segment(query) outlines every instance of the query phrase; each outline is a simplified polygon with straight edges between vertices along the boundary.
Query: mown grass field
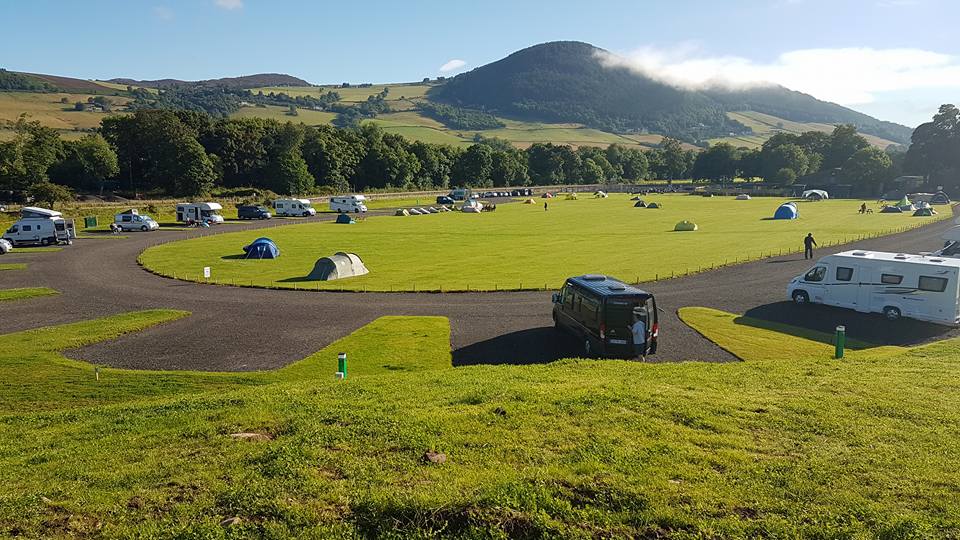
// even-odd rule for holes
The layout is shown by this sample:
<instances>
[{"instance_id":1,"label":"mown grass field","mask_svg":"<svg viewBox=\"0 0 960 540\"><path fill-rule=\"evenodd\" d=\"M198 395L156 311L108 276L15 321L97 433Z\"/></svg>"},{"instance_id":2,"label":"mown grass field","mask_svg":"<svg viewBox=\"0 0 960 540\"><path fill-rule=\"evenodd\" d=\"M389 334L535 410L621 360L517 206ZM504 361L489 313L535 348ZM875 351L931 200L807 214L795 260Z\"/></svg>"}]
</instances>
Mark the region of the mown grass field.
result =
<instances>
[{"instance_id":1,"label":"mown grass field","mask_svg":"<svg viewBox=\"0 0 960 540\"><path fill-rule=\"evenodd\" d=\"M731 364L649 364L621 361L567 360L546 365L449 368L449 332L444 319L407 317L381 320L285 371L260 374L141 373L102 369L98 384L91 365L64 359L57 351L183 316L181 312L144 312L0 337L0 477L0 536L139 538L367 538L644 537L671 538L945 538L960 535L960 382L956 340L912 349L881 347L850 351L844 361L832 360L826 337L762 328L760 322L712 310L688 307L680 314L686 322L745 361ZM336 350L358 359L345 382L331 378ZM438 466L422 459L427 450L445 453L446 461ZM262 441L240 441L229 436L240 431L260 434ZM230 527L219 524L225 518L240 518Z\"/></svg>"},{"instance_id":2,"label":"mown grass field","mask_svg":"<svg viewBox=\"0 0 960 540\"><path fill-rule=\"evenodd\" d=\"M915 218L907 214L857 214L860 201L842 200L800 204L801 218L793 221L768 220L782 200L763 197L743 202L721 197L707 198L679 195L645 197L664 206L660 209L634 208L627 195L614 195L604 200L582 194L579 200L550 199L548 212L543 210L544 199L536 198L534 204L501 204L496 212L479 214L448 213L403 217L372 217L353 225L314 223L281 228L216 235L153 247L142 254L141 262L154 273L197 281L204 266L211 266L213 283L293 288L395 291L404 290L481 290L559 287L567 276L585 273L605 273L633 281L676 275L771 254L802 250L802 238L811 231L821 246L927 223L938 218ZM371 272L366 276L328 282L304 281L317 259L340 251L357 252ZM235 258L250 241L265 234L276 241L282 255L276 260L244 260ZM681 220L695 220L701 230L689 233L673 232L674 225Z\"/></svg>"},{"instance_id":3,"label":"mown grass field","mask_svg":"<svg viewBox=\"0 0 960 540\"><path fill-rule=\"evenodd\" d=\"M13 301L37 297L54 295L59 294L56 290L44 287L36 287L34 288L26 288L0 289L0 302L7 301Z\"/></svg>"}]
</instances>

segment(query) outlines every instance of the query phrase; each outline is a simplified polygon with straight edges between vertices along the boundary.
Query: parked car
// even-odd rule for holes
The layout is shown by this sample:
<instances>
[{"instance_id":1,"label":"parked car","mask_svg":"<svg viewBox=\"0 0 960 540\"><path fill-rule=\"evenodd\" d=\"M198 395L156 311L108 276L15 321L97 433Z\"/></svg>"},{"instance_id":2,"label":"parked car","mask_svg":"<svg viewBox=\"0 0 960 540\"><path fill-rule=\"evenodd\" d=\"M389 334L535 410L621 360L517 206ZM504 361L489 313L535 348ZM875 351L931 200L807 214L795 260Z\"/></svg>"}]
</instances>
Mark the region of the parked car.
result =
<instances>
[{"instance_id":1,"label":"parked car","mask_svg":"<svg viewBox=\"0 0 960 540\"><path fill-rule=\"evenodd\" d=\"M255 219L263 220L264 219L271 219L272 215L265 207L258 205L244 205L238 207L238 218L242 220Z\"/></svg>"},{"instance_id":2,"label":"parked car","mask_svg":"<svg viewBox=\"0 0 960 540\"><path fill-rule=\"evenodd\" d=\"M787 286L787 296L797 304L817 303L855 310L862 313L881 313L889 320L897 320L904 317L952 326L960 326L960 259L946 257L853 250L823 257L805 274L793 278Z\"/></svg>"},{"instance_id":3,"label":"parked car","mask_svg":"<svg viewBox=\"0 0 960 540\"><path fill-rule=\"evenodd\" d=\"M0 239L0 255L7 253L13 249L12 243L4 239Z\"/></svg>"},{"instance_id":4,"label":"parked car","mask_svg":"<svg viewBox=\"0 0 960 540\"><path fill-rule=\"evenodd\" d=\"M455 204L455 202L453 198L448 196L439 196L435 199L437 204L446 205L450 205Z\"/></svg>"},{"instance_id":5,"label":"parked car","mask_svg":"<svg viewBox=\"0 0 960 540\"><path fill-rule=\"evenodd\" d=\"M582 352L586 357L599 356L634 358L656 353L659 329L658 312L653 294L605 275L584 275L567 279L561 291L553 295L553 320L557 329L571 334L582 343Z\"/></svg>"}]
</instances>

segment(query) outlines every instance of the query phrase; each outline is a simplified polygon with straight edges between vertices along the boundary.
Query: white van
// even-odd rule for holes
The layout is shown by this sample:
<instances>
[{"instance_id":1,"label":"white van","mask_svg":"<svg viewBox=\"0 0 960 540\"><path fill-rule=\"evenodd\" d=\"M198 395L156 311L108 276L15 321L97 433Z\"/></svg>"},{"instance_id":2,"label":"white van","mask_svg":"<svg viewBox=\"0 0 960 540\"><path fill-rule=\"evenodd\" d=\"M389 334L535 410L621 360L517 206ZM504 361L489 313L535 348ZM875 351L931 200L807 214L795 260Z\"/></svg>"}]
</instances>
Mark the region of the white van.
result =
<instances>
[{"instance_id":1,"label":"white van","mask_svg":"<svg viewBox=\"0 0 960 540\"><path fill-rule=\"evenodd\" d=\"M365 203L367 199L362 195L348 195L346 196L332 197L330 201L330 210L340 213L347 212L347 213L354 212L352 213L366 212L367 210Z\"/></svg>"},{"instance_id":2,"label":"white van","mask_svg":"<svg viewBox=\"0 0 960 540\"><path fill-rule=\"evenodd\" d=\"M21 219L16 222L3 234L2 238L9 241L13 246L24 245L39 245L44 246L63 243L72 244L72 239L76 237L73 222L69 220L65 220L60 212L36 207L24 207L21 211Z\"/></svg>"},{"instance_id":3,"label":"white van","mask_svg":"<svg viewBox=\"0 0 960 540\"><path fill-rule=\"evenodd\" d=\"M787 296L797 304L817 303L851 309L866 313L882 313L889 321L905 317L952 326L960 326L960 259L933 256L901 254L855 250L840 253L822 258L805 274L794 278L787 287Z\"/></svg>"},{"instance_id":4,"label":"white van","mask_svg":"<svg viewBox=\"0 0 960 540\"><path fill-rule=\"evenodd\" d=\"M189 223L196 223L203 222L209 224L221 224L225 221L220 213L223 207L219 204L214 202L203 202L201 203L178 203L176 206L176 218L178 222Z\"/></svg>"},{"instance_id":5,"label":"white van","mask_svg":"<svg viewBox=\"0 0 960 540\"><path fill-rule=\"evenodd\" d=\"M124 231L140 231L147 232L159 229L159 225L150 215L140 215L136 209L131 209L115 215L114 224L118 226Z\"/></svg>"},{"instance_id":6,"label":"white van","mask_svg":"<svg viewBox=\"0 0 960 540\"><path fill-rule=\"evenodd\" d=\"M312 207L312 203L307 199L282 199L273 201L273 207L277 216L298 216L307 217L316 215L316 210Z\"/></svg>"}]
</instances>

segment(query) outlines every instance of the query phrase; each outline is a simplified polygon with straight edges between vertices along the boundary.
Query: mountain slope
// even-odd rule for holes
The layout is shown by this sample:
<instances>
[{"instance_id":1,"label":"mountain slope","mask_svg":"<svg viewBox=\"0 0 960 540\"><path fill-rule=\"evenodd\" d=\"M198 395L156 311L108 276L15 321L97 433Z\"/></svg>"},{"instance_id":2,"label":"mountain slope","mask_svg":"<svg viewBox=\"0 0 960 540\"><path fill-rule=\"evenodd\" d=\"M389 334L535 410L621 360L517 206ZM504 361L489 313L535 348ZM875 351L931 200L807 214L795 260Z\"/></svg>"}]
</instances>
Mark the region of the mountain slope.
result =
<instances>
[{"instance_id":1,"label":"mountain slope","mask_svg":"<svg viewBox=\"0 0 960 540\"><path fill-rule=\"evenodd\" d=\"M476 108L515 118L559 122L579 122L595 128L619 132L646 131L679 137L691 141L701 141L713 137L749 134L749 129L727 117L729 111L751 110L773 115L795 122L852 123L864 132L903 143L909 142L910 128L878 120L847 108L780 87L763 87L744 90L723 90L691 91L664 84L624 67L605 67L599 57L607 52L583 42L551 42L530 47L514 53L503 59L457 76L430 92L430 99L463 107Z\"/></svg>"},{"instance_id":2,"label":"mountain slope","mask_svg":"<svg viewBox=\"0 0 960 540\"><path fill-rule=\"evenodd\" d=\"M123 78L110 79L106 82L154 88L177 86L225 86L245 89L272 86L311 86L309 82L291 75L274 73L262 73L252 75L196 81L187 81L175 79L145 80L138 80Z\"/></svg>"}]
</instances>

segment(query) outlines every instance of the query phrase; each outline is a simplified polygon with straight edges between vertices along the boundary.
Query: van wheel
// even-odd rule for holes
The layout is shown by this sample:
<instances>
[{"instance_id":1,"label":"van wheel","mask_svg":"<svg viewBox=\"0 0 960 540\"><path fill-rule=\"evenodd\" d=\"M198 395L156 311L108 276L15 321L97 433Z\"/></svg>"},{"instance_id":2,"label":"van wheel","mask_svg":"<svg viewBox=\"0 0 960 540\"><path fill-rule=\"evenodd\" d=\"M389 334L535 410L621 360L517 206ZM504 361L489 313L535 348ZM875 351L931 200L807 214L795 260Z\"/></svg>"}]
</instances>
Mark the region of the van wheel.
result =
<instances>
[{"instance_id":1,"label":"van wheel","mask_svg":"<svg viewBox=\"0 0 960 540\"><path fill-rule=\"evenodd\" d=\"M44 238L40 240L40 245L45 247L49 245L49 240L50 239Z\"/></svg>"},{"instance_id":2,"label":"van wheel","mask_svg":"<svg viewBox=\"0 0 960 540\"><path fill-rule=\"evenodd\" d=\"M144 226L141 226L141 231L145 232L148 231L148 227L146 225L142 225Z\"/></svg>"},{"instance_id":3,"label":"van wheel","mask_svg":"<svg viewBox=\"0 0 960 540\"><path fill-rule=\"evenodd\" d=\"M799 290L792 293L792 298L795 304L800 305L805 305L809 303L809 296L805 291Z\"/></svg>"},{"instance_id":4,"label":"van wheel","mask_svg":"<svg viewBox=\"0 0 960 540\"><path fill-rule=\"evenodd\" d=\"M902 314L900 310L896 307L888 306L883 309L883 314L887 320L891 321L895 321L900 319Z\"/></svg>"},{"instance_id":5,"label":"van wheel","mask_svg":"<svg viewBox=\"0 0 960 540\"><path fill-rule=\"evenodd\" d=\"M302 217L309 217L310 214L308 212L304 212L302 215Z\"/></svg>"}]
</instances>

